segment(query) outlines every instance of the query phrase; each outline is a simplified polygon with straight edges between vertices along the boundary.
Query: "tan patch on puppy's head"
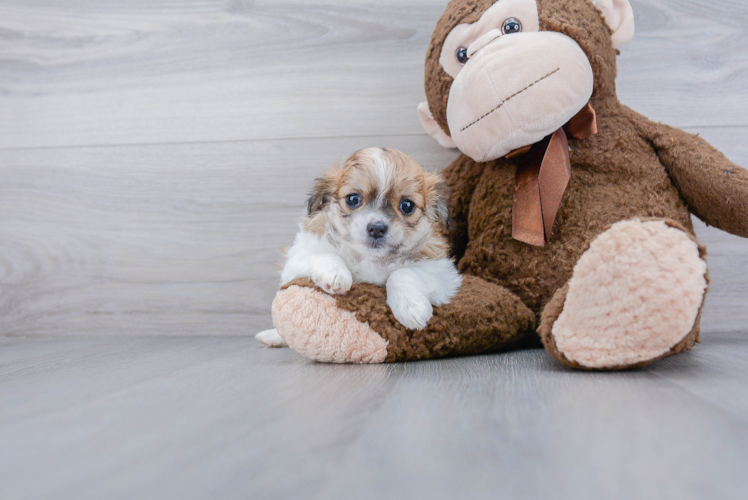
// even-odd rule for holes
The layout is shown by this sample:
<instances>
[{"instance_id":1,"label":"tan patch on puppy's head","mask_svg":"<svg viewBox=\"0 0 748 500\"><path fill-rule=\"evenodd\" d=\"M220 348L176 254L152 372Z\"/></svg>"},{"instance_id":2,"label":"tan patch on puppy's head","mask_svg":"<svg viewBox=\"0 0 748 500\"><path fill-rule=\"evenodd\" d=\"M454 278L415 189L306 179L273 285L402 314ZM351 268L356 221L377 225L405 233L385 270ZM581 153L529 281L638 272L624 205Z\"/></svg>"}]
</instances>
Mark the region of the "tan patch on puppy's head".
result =
<instances>
[{"instance_id":1,"label":"tan patch on puppy's head","mask_svg":"<svg viewBox=\"0 0 748 500\"><path fill-rule=\"evenodd\" d=\"M447 256L448 246L444 237L448 220L448 198L446 185L439 174L426 172L412 158L397 150L377 148L368 148L354 153L340 169L337 165L325 172L316 182L308 203L308 215L304 222L305 229L320 234L327 232L331 239L351 246L361 253L373 257L397 256L408 258L439 258Z\"/></svg>"}]
</instances>

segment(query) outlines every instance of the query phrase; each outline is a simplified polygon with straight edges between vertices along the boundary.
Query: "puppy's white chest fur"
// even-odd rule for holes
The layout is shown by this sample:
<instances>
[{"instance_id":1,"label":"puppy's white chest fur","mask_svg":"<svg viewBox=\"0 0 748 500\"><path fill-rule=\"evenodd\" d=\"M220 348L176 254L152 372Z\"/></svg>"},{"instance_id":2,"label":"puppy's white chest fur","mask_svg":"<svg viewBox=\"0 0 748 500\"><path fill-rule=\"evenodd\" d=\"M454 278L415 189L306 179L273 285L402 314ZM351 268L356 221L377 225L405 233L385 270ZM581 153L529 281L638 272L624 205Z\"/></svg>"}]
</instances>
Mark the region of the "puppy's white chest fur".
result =
<instances>
[{"instance_id":1,"label":"puppy's white chest fur","mask_svg":"<svg viewBox=\"0 0 748 500\"><path fill-rule=\"evenodd\" d=\"M350 249L345 248L340 250L339 254L351 272L354 283L371 283L380 286L384 286L392 273L398 269L404 268L407 264L404 260L398 260L388 261L384 259L375 259L367 258Z\"/></svg>"},{"instance_id":2,"label":"puppy's white chest fur","mask_svg":"<svg viewBox=\"0 0 748 500\"><path fill-rule=\"evenodd\" d=\"M447 303L460 287L462 280L451 260L444 258L413 261L402 259L388 261L384 259L366 258L351 248L334 246L326 236L302 231L297 234L292 247L288 250L286 263L281 274L282 284L299 277L308 277L323 291L333 294L345 294L354 283L372 283L387 288L387 303L398 321L409 329L420 329L425 327L432 315L432 305L441 305Z\"/></svg>"}]
</instances>

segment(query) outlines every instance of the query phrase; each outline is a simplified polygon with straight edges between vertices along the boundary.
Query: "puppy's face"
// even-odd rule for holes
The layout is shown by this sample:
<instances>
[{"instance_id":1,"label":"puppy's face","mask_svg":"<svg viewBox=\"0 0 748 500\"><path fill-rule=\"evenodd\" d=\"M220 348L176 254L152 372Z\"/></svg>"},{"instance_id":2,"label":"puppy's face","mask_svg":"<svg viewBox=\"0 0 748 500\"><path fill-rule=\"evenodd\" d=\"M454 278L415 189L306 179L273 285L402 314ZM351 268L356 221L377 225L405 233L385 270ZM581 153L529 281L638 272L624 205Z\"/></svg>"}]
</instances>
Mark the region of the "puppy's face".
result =
<instances>
[{"instance_id":1,"label":"puppy's face","mask_svg":"<svg viewBox=\"0 0 748 500\"><path fill-rule=\"evenodd\" d=\"M443 235L448 217L446 186L440 175L424 171L412 158L396 150L376 148L368 148L355 153L345 163L341 170L337 166L325 172L317 181L309 202L309 215L305 223L307 230L320 233L327 232L333 240L349 245L366 257L404 256L436 258L446 256L447 248Z\"/></svg>"}]
</instances>

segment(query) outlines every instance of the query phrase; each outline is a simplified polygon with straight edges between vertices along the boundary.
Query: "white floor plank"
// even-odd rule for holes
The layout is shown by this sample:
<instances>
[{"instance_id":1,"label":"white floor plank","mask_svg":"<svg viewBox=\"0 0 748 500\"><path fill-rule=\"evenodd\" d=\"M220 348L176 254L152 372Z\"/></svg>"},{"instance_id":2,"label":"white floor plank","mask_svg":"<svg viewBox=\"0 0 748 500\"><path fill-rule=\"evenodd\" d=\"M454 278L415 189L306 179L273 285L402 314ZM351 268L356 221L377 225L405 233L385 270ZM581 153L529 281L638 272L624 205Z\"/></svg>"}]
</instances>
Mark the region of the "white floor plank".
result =
<instances>
[{"instance_id":1,"label":"white floor plank","mask_svg":"<svg viewBox=\"0 0 748 500\"><path fill-rule=\"evenodd\" d=\"M671 384L674 384L721 409L735 419L748 423L748 386L745 382L748 378L748 339L748 333L744 329L734 332L708 332L702 338L702 344L695 347L693 354L685 356L677 356L664 360L652 373Z\"/></svg>"},{"instance_id":2,"label":"white floor plank","mask_svg":"<svg viewBox=\"0 0 748 500\"><path fill-rule=\"evenodd\" d=\"M559 498L622 499L643 498L739 498L747 484L743 471L748 462L748 436L745 425L680 388L662 383L647 372L607 374L583 374L562 369L542 351L524 352L504 356L457 360L412 366L409 383L400 382L380 410L382 418L371 425L347 457L343 467L322 493L322 498L344 498L347 492L358 491L358 498L476 498L536 499Z\"/></svg>"},{"instance_id":3,"label":"white floor plank","mask_svg":"<svg viewBox=\"0 0 748 500\"><path fill-rule=\"evenodd\" d=\"M0 148L271 139L281 138L423 134L414 109L423 99L423 62L431 33L446 1L351 3L325 0L295 4L287 2L226 2L219 0L152 2L28 2L24 0L0 1ZM618 88L623 102L655 119L679 126L747 125L744 82L748 68L748 35L743 28L748 22L748 3L735 1L681 0L634 0L639 35L621 51Z\"/></svg>"},{"instance_id":4,"label":"white floor plank","mask_svg":"<svg viewBox=\"0 0 748 500\"><path fill-rule=\"evenodd\" d=\"M15 373L0 375L0 498L535 498L739 498L748 485L744 472L748 462L748 425L743 410L728 401L746 396L748 378L744 378L748 339L719 335L689 353L641 371L618 373L584 373L563 369L541 350L408 364L365 366L311 364L289 349L268 349L247 338L84 338L0 339L0 350L19 360L31 349L55 363L17 362ZM717 382L723 374L708 358L724 355L714 349L730 348L735 376L729 385L712 387L721 397L705 396L693 390L695 378Z\"/></svg>"}]
</instances>

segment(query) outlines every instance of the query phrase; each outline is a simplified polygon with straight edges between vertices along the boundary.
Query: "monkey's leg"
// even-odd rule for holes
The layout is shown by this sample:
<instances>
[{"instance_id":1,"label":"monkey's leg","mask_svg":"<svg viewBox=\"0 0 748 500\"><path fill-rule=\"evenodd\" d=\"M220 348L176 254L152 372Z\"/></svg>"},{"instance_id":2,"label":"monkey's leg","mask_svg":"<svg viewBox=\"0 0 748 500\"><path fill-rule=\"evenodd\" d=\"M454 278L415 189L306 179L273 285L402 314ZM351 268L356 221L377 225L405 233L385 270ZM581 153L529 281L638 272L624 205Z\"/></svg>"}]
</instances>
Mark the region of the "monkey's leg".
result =
<instances>
[{"instance_id":1,"label":"monkey's leg","mask_svg":"<svg viewBox=\"0 0 748 500\"><path fill-rule=\"evenodd\" d=\"M559 361L571 367L587 369L619 369L643 366L669 355L689 350L699 341L699 319L708 285L707 267L704 248L678 224L668 220L637 219L617 223L594 239L575 266L571 280L556 293L543 312L539 332L546 349Z\"/></svg>"},{"instance_id":2,"label":"monkey's leg","mask_svg":"<svg viewBox=\"0 0 748 500\"><path fill-rule=\"evenodd\" d=\"M294 349L309 359L323 362L346 363L378 363L455 356L510 349L529 337L535 337L536 318L533 312L508 290L475 277L465 276L461 289L447 305L435 307L433 315L426 329L415 331L408 330L396 321L386 303L386 289L367 284L355 285L346 295L332 296L318 290L307 280L296 280L284 286L273 302L273 321L282 338Z\"/></svg>"}]
</instances>

